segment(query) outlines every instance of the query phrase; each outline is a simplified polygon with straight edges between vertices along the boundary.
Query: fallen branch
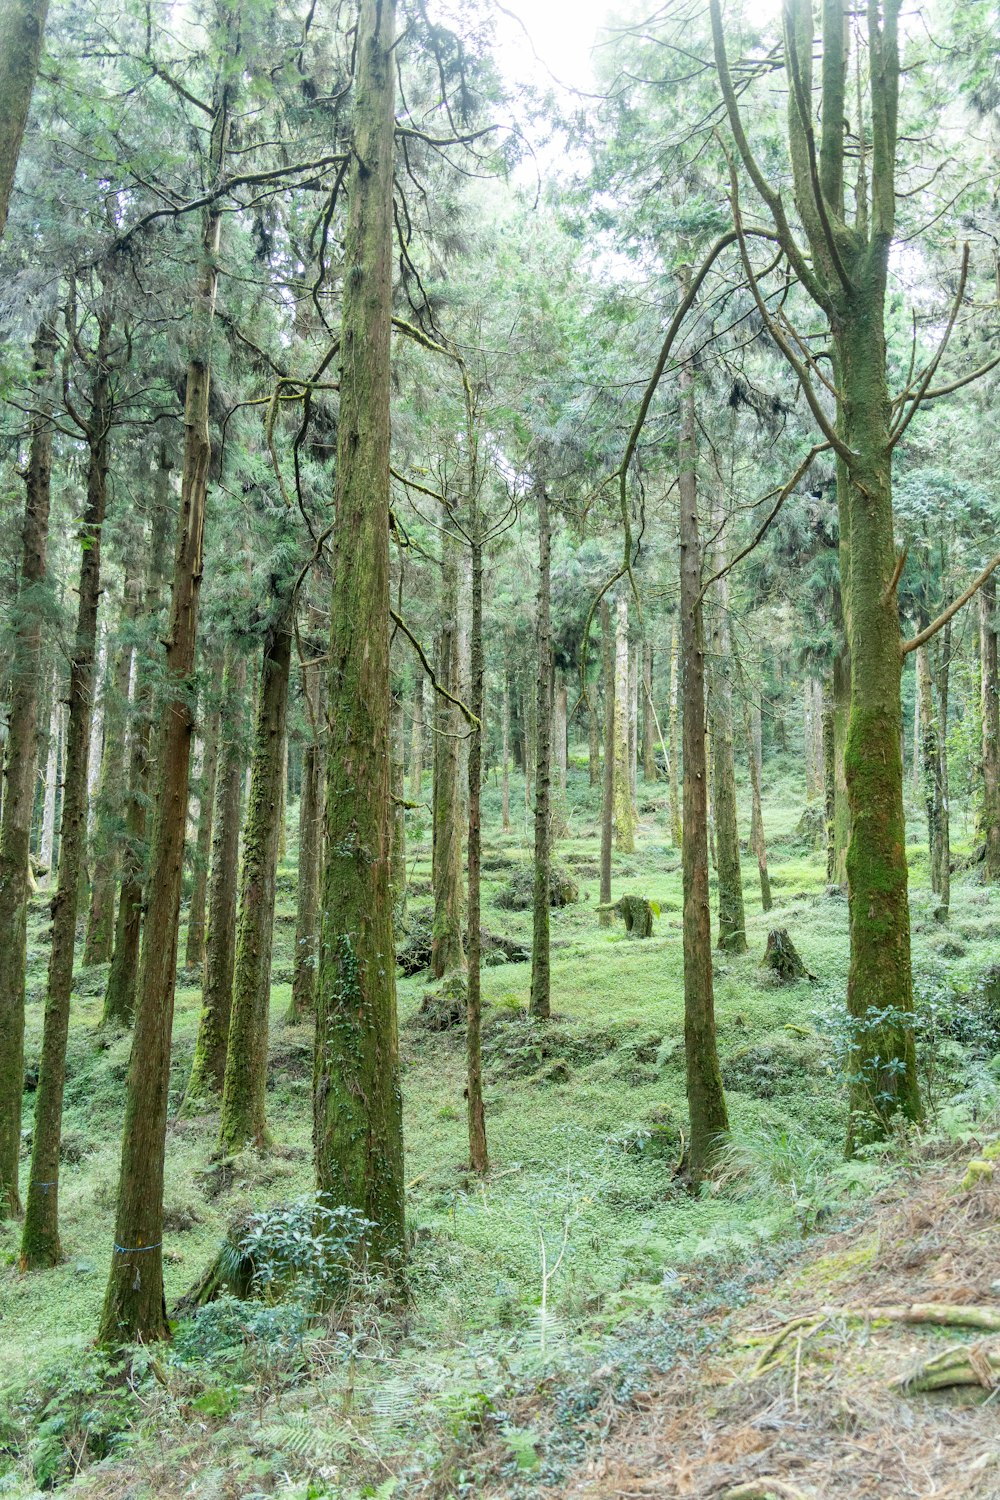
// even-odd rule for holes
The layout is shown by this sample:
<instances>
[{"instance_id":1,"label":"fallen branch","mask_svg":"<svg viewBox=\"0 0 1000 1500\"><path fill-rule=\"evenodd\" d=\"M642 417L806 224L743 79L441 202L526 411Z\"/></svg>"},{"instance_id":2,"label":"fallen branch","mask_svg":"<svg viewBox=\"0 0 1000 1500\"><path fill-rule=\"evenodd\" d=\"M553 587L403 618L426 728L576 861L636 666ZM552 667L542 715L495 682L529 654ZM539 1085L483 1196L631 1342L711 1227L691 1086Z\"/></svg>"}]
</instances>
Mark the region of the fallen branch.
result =
<instances>
[{"instance_id":1,"label":"fallen branch","mask_svg":"<svg viewBox=\"0 0 1000 1500\"><path fill-rule=\"evenodd\" d=\"M904 1393L926 1392L958 1385L971 1385L993 1390L1000 1384L1000 1343L995 1342L991 1344L982 1341L976 1344L955 1345L923 1361L891 1382L892 1387Z\"/></svg>"},{"instance_id":2,"label":"fallen branch","mask_svg":"<svg viewBox=\"0 0 1000 1500\"><path fill-rule=\"evenodd\" d=\"M720 1500L805 1500L803 1492L776 1478L765 1478L742 1483L727 1489L720 1495Z\"/></svg>"}]
</instances>

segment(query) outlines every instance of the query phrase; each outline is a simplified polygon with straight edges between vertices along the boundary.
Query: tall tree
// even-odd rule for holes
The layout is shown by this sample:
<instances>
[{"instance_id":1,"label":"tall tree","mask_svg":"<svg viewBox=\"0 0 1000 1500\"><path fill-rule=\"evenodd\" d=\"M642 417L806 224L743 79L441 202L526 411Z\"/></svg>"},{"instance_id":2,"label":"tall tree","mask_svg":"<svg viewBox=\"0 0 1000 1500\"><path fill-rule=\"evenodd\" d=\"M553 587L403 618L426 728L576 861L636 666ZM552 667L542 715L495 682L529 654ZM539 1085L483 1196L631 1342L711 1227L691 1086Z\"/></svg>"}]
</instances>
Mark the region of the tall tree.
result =
<instances>
[{"instance_id":1,"label":"tall tree","mask_svg":"<svg viewBox=\"0 0 1000 1500\"><path fill-rule=\"evenodd\" d=\"M218 197L204 210L201 249L192 309L184 401L184 449L170 613L165 652L165 687L160 715L153 829L150 843L147 908L138 982L135 1032L129 1068L114 1243L98 1337L105 1344L165 1338L169 1335L162 1274L163 1180L172 1029L190 754L194 723L189 682L195 666L211 444L209 425L213 336L223 211ZM217 184L224 171L238 74L232 65L240 50L240 12L238 6L221 14L215 41L224 63L218 68L213 94L208 159L210 180Z\"/></svg>"},{"instance_id":2,"label":"tall tree","mask_svg":"<svg viewBox=\"0 0 1000 1500\"><path fill-rule=\"evenodd\" d=\"M28 463L25 473L25 500L19 592L11 670L12 686L6 748L6 775L0 831L0 1217L20 1214L18 1163L21 1140L27 911L29 887L29 851L37 756L37 723L43 671L43 637L52 462L52 384L56 346L55 328L47 320L41 326L32 349L39 389L37 414L33 420ZM54 792L55 766L50 772Z\"/></svg>"},{"instance_id":3,"label":"tall tree","mask_svg":"<svg viewBox=\"0 0 1000 1500\"><path fill-rule=\"evenodd\" d=\"M326 859L317 1000L314 1136L318 1190L332 1203L356 1206L373 1224L371 1251L379 1259L394 1259L405 1252L403 1156L390 869L391 808L390 797L389 529L390 507L390 348L392 303L395 56L395 0L362 0L358 17L345 262L351 268L343 287L340 399L335 494L335 546L329 677L330 731L326 803Z\"/></svg>"},{"instance_id":4,"label":"tall tree","mask_svg":"<svg viewBox=\"0 0 1000 1500\"><path fill-rule=\"evenodd\" d=\"M538 599L536 629L537 643L534 849L533 932L529 1012L540 1019L548 1019L551 1011L550 980L551 802L551 755L553 676L554 671L551 624L551 533L548 498L543 480L538 479L534 487L538 518L539 546Z\"/></svg>"}]
</instances>

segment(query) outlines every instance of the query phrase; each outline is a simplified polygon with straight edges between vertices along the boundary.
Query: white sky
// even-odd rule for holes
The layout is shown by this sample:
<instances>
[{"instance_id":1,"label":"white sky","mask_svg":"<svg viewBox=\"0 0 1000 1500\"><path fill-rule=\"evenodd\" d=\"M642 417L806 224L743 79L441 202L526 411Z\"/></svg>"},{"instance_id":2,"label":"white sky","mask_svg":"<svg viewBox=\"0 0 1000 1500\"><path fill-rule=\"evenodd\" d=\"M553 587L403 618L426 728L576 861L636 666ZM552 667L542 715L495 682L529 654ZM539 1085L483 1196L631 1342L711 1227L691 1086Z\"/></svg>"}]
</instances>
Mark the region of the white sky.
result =
<instances>
[{"instance_id":1,"label":"white sky","mask_svg":"<svg viewBox=\"0 0 1000 1500\"><path fill-rule=\"evenodd\" d=\"M520 19L524 29L502 15L498 16L497 39L501 65L508 77L543 82L551 81L540 75L524 35L526 31L542 64L561 84L585 90L592 87L594 80L591 62L591 50L602 26L612 14L644 14L639 0L617 0L617 4L604 0L502 0L504 8ZM743 0L743 12L749 18L762 23L780 12L780 0ZM648 0L649 14L656 12L656 0Z\"/></svg>"}]
</instances>

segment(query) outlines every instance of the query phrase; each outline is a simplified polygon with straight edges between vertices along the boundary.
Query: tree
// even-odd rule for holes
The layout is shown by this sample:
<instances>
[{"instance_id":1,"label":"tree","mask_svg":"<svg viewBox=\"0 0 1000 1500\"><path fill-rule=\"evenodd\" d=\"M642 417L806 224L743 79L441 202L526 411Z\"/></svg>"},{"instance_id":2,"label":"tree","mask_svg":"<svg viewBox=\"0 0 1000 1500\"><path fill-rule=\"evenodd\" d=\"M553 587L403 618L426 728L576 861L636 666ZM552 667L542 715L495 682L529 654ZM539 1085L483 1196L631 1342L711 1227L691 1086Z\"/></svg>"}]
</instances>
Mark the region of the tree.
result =
<instances>
[{"instance_id":1,"label":"tree","mask_svg":"<svg viewBox=\"0 0 1000 1500\"><path fill-rule=\"evenodd\" d=\"M21 1142L26 945L30 839L38 743L37 726L43 671L42 649L52 466L51 386L56 348L55 327L47 320L40 326L33 348L33 361L41 387L38 413L32 424L30 452L25 478L25 502L18 614L11 671L12 681L2 819L0 823L0 1216L18 1216L21 1210L18 1177L18 1161Z\"/></svg>"},{"instance_id":2,"label":"tree","mask_svg":"<svg viewBox=\"0 0 1000 1500\"><path fill-rule=\"evenodd\" d=\"M547 496L543 479L537 479L534 488L538 518L539 542L539 578L537 616L536 721L533 930L530 1001L530 1013L543 1021L550 1015L551 772L552 701L553 695L553 660L551 626L551 534Z\"/></svg>"},{"instance_id":3,"label":"tree","mask_svg":"<svg viewBox=\"0 0 1000 1500\"><path fill-rule=\"evenodd\" d=\"M2 239L7 221L9 202L41 53L49 0L3 0L0 4L0 34L5 40L0 56L0 239Z\"/></svg>"},{"instance_id":4,"label":"tree","mask_svg":"<svg viewBox=\"0 0 1000 1500\"><path fill-rule=\"evenodd\" d=\"M337 439L334 578L331 605L329 697L331 731L327 765L326 858L318 983L314 1110L317 1183L325 1199L359 1208L374 1225L370 1249L378 1260L394 1260L405 1251L403 1153L390 878L390 672L389 659L390 355L392 278L395 0L362 0L358 19L345 261L351 270L343 288L340 409Z\"/></svg>"}]
</instances>

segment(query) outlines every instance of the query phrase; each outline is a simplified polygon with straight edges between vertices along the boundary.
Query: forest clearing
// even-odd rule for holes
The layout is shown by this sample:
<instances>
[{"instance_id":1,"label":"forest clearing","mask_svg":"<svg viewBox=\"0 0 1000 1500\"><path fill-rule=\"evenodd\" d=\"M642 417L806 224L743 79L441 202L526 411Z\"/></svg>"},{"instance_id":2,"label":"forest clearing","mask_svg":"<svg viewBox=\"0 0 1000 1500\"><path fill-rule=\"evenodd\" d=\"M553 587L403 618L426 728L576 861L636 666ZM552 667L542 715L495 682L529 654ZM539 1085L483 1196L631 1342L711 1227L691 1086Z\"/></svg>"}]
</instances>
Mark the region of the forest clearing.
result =
<instances>
[{"instance_id":1,"label":"forest clearing","mask_svg":"<svg viewBox=\"0 0 1000 1500\"><path fill-rule=\"evenodd\" d=\"M0 0L0 1495L318 1499L697 1495L712 1500L1000 1496L1000 679L995 411L1000 365L1000 14L992 3L672 0L654 10L479 0Z\"/></svg>"}]
</instances>

